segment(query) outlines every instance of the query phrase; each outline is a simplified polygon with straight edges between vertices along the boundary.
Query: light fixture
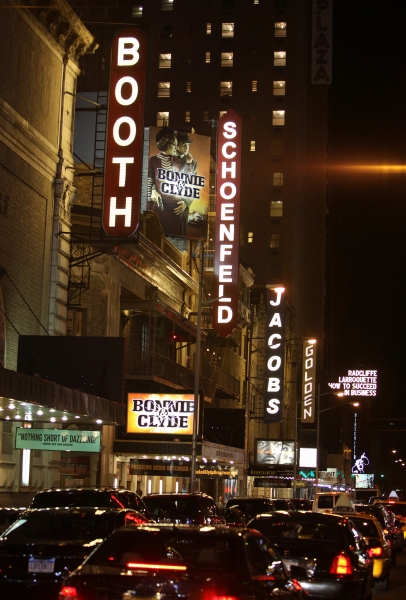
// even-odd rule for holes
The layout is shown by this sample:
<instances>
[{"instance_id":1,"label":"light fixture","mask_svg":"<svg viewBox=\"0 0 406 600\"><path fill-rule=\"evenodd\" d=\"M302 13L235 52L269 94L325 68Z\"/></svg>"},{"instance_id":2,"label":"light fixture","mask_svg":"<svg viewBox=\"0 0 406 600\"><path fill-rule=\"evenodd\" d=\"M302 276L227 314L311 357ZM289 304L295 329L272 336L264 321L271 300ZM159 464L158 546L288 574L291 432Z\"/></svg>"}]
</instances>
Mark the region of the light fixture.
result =
<instances>
[{"instance_id":1,"label":"light fixture","mask_svg":"<svg viewBox=\"0 0 406 600\"><path fill-rule=\"evenodd\" d=\"M38 410L37 413L37 415L41 416L42 414L43 416L43 411L42 410Z\"/></svg>"},{"instance_id":2,"label":"light fixture","mask_svg":"<svg viewBox=\"0 0 406 600\"><path fill-rule=\"evenodd\" d=\"M10 410L14 410L15 409L15 405L12 403L10 403L8 407Z\"/></svg>"},{"instance_id":3,"label":"light fixture","mask_svg":"<svg viewBox=\"0 0 406 600\"><path fill-rule=\"evenodd\" d=\"M55 413L55 409L49 409L49 412L53 413L54 411Z\"/></svg>"},{"instance_id":4,"label":"light fixture","mask_svg":"<svg viewBox=\"0 0 406 600\"><path fill-rule=\"evenodd\" d=\"M102 420L101 419L97 419L96 422L98 424L102 424Z\"/></svg>"},{"instance_id":5,"label":"light fixture","mask_svg":"<svg viewBox=\"0 0 406 600\"><path fill-rule=\"evenodd\" d=\"M69 419L65 416L63 416L62 419L64 421L68 420Z\"/></svg>"},{"instance_id":6,"label":"light fixture","mask_svg":"<svg viewBox=\"0 0 406 600\"><path fill-rule=\"evenodd\" d=\"M50 422L55 422L56 420L56 418L55 417L51 417L50 420Z\"/></svg>"},{"instance_id":7,"label":"light fixture","mask_svg":"<svg viewBox=\"0 0 406 600\"><path fill-rule=\"evenodd\" d=\"M76 415L75 418L77 419L81 419L79 418L81 417Z\"/></svg>"},{"instance_id":8,"label":"light fixture","mask_svg":"<svg viewBox=\"0 0 406 600\"><path fill-rule=\"evenodd\" d=\"M15 414L15 419L21 419L21 416L17 414L16 416Z\"/></svg>"}]
</instances>

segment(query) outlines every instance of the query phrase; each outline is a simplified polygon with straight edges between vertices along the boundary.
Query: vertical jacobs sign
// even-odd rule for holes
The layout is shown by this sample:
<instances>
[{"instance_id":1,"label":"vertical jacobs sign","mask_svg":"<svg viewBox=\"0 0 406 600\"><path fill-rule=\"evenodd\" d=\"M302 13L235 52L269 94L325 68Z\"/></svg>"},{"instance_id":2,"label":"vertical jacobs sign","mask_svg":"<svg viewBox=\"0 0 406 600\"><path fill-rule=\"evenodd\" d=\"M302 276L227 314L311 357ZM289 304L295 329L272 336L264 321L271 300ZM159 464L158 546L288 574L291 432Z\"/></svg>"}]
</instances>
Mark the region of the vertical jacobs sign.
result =
<instances>
[{"instance_id":1,"label":"vertical jacobs sign","mask_svg":"<svg viewBox=\"0 0 406 600\"><path fill-rule=\"evenodd\" d=\"M238 309L239 248L240 192L241 165L242 119L232 109L220 118L218 127L217 170L216 208L216 230L214 264L214 288L217 300L214 304L213 317L213 327L220 336L225 337L237 327Z\"/></svg>"},{"instance_id":2,"label":"vertical jacobs sign","mask_svg":"<svg viewBox=\"0 0 406 600\"><path fill-rule=\"evenodd\" d=\"M283 287L272 287L267 288L266 309L267 328L266 331L267 340L266 357L266 388L264 392L264 423L282 422L283 406L284 382L284 356L285 308L286 306Z\"/></svg>"},{"instance_id":3,"label":"vertical jacobs sign","mask_svg":"<svg viewBox=\"0 0 406 600\"><path fill-rule=\"evenodd\" d=\"M316 347L315 340L305 340L303 343L303 358L302 381L302 401L301 422L314 423L315 419L316 393Z\"/></svg>"},{"instance_id":4,"label":"vertical jacobs sign","mask_svg":"<svg viewBox=\"0 0 406 600\"><path fill-rule=\"evenodd\" d=\"M119 237L128 237L134 234L138 226L143 142L143 123L146 59L146 42L143 33L133 27L119 32L114 38L112 44L109 102L107 125L107 140L104 185L103 216L103 228L108 235Z\"/></svg>"}]
</instances>

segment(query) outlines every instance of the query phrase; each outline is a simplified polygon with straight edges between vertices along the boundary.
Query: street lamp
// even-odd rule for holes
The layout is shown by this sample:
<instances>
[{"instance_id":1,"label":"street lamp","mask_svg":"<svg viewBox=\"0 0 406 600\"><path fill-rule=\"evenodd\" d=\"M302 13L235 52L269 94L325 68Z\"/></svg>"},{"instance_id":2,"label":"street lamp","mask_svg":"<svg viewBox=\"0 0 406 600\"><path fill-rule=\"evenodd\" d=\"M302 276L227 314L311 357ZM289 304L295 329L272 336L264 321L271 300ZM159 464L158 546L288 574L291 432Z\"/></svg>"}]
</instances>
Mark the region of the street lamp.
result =
<instances>
[{"instance_id":1,"label":"street lamp","mask_svg":"<svg viewBox=\"0 0 406 600\"><path fill-rule=\"evenodd\" d=\"M320 397L327 395L335 395L341 397L345 395L341 392L336 394L329 392L321 394L319 392L320 388L320 384L318 385L317 408L317 427L316 434L317 432L316 451L316 491L318 487L319 473L319 457L320 435L320 414L327 411L343 406L348 405L359 406L359 402L348 402L340 403L324 409L320 410Z\"/></svg>"}]
</instances>

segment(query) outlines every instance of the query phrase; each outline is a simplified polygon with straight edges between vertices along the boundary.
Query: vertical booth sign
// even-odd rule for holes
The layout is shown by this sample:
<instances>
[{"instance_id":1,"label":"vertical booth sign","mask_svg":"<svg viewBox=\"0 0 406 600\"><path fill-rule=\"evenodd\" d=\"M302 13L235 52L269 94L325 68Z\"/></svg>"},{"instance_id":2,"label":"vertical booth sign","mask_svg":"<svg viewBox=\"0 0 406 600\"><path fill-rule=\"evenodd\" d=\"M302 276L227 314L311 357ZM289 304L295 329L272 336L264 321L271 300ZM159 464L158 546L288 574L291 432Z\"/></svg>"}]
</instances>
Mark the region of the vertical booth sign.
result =
<instances>
[{"instance_id":1,"label":"vertical booth sign","mask_svg":"<svg viewBox=\"0 0 406 600\"><path fill-rule=\"evenodd\" d=\"M285 321L285 309L286 305L283 287L272 287L267 288L266 307L267 330L266 363L266 387L264 391L264 423L282 422L283 406L284 382L284 343Z\"/></svg>"},{"instance_id":2,"label":"vertical booth sign","mask_svg":"<svg viewBox=\"0 0 406 600\"><path fill-rule=\"evenodd\" d=\"M240 196L241 164L242 120L236 112L230 110L220 118L218 125L217 170L216 207L216 230L214 260L214 288L217 300L214 304L213 317L213 327L220 336L225 337L237 327L238 311L239 246Z\"/></svg>"},{"instance_id":3,"label":"vertical booth sign","mask_svg":"<svg viewBox=\"0 0 406 600\"><path fill-rule=\"evenodd\" d=\"M316 346L314 342L315 341L305 340L303 344L303 357L302 380L302 401L301 422L310 423L315 423L316 389Z\"/></svg>"},{"instance_id":4,"label":"vertical booth sign","mask_svg":"<svg viewBox=\"0 0 406 600\"><path fill-rule=\"evenodd\" d=\"M121 30L113 39L112 48L108 113L107 124L107 138L104 185L103 214L103 229L109 235L119 237L128 237L134 234L138 226L143 148L143 125L146 61L146 42L144 34L135 28Z\"/></svg>"}]
</instances>

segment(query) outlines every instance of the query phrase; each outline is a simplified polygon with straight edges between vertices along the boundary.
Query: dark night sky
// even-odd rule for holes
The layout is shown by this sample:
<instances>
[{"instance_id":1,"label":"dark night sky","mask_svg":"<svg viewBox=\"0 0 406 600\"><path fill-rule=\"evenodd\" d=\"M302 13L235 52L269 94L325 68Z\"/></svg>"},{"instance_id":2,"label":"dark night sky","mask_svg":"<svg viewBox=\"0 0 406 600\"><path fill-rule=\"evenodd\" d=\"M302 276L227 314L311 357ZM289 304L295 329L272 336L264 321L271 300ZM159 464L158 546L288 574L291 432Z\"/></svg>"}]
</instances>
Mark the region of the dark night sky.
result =
<instances>
[{"instance_id":1,"label":"dark night sky","mask_svg":"<svg viewBox=\"0 0 406 600\"><path fill-rule=\"evenodd\" d=\"M403 21L393 13L384 10L384 2L375 0L334 0L333 82L329 91L329 197L327 277L328 289L325 366L328 373L343 374L350 368L377 368L379 372L379 392L371 407L373 416L406 416L404 390L406 330L404 313L406 288L405 265L406 174L351 173L333 168L338 164L406 164L406 98L404 69L406 54Z\"/></svg>"}]
</instances>

